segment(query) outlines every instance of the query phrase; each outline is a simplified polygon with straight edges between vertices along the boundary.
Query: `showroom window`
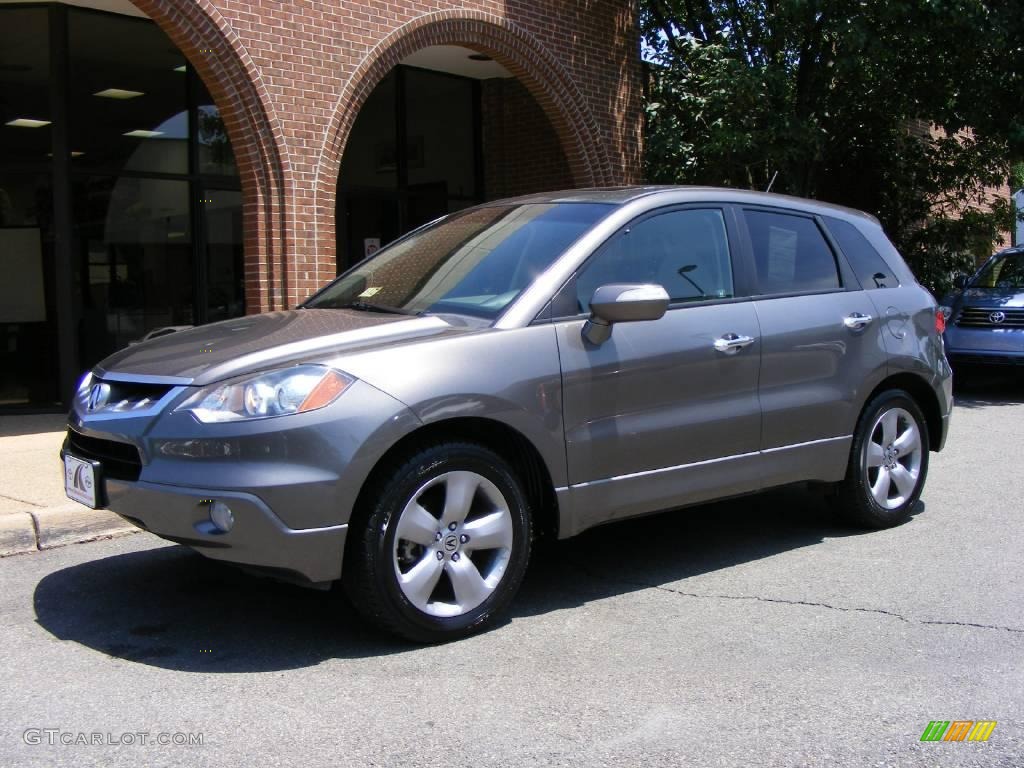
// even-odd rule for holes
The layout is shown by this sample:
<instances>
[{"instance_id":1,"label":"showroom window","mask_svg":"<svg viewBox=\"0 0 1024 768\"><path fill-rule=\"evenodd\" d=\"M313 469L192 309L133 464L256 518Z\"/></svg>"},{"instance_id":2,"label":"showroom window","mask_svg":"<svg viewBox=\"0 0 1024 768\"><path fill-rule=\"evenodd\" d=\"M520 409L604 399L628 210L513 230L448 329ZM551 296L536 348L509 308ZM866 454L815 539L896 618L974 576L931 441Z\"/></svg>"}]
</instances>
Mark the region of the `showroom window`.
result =
<instances>
[{"instance_id":1,"label":"showroom window","mask_svg":"<svg viewBox=\"0 0 1024 768\"><path fill-rule=\"evenodd\" d=\"M81 372L157 327L197 324L244 314L241 193L235 159L220 113L203 83L168 37L149 19L55 4L30 6L0 5L0 264L8 275L0 307L0 409L49 409L61 406Z\"/></svg>"}]
</instances>

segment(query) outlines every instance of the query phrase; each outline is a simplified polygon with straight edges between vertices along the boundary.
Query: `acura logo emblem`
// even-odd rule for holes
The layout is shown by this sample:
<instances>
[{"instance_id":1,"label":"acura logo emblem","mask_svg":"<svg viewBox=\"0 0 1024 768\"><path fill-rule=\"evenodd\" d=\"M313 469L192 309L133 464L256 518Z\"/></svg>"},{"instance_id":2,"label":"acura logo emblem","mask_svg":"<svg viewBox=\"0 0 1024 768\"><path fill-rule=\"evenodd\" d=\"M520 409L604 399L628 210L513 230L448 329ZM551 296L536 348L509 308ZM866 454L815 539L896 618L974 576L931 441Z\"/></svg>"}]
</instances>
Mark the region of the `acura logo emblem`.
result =
<instances>
[{"instance_id":1,"label":"acura logo emblem","mask_svg":"<svg viewBox=\"0 0 1024 768\"><path fill-rule=\"evenodd\" d=\"M1000 311L997 311L990 313L989 318L990 322L994 324L1000 324L1004 322L1006 318L1005 312Z\"/></svg>"},{"instance_id":2,"label":"acura logo emblem","mask_svg":"<svg viewBox=\"0 0 1024 768\"><path fill-rule=\"evenodd\" d=\"M90 391L87 405L90 412L101 408L107 404L110 396L111 388L109 384L101 382L93 385Z\"/></svg>"}]
</instances>

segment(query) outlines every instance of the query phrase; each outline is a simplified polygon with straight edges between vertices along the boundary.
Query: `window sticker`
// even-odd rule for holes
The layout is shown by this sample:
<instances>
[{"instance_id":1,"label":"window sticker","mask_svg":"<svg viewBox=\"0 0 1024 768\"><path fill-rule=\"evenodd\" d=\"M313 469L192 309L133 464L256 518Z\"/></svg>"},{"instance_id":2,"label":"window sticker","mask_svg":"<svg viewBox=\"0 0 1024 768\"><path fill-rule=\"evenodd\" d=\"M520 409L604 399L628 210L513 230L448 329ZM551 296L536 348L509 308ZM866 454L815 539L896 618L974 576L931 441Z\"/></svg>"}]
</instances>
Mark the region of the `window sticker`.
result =
<instances>
[{"instance_id":1,"label":"window sticker","mask_svg":"<svg viewBox=\"0 0 1024 768\"><path fill-rule=\"evenodd\" d=\"M368 298L372 297L381 291L384 288L381 286L376 286L374 287L369 287L359 294L358 298Z\"/></svg>"}]
</instances>

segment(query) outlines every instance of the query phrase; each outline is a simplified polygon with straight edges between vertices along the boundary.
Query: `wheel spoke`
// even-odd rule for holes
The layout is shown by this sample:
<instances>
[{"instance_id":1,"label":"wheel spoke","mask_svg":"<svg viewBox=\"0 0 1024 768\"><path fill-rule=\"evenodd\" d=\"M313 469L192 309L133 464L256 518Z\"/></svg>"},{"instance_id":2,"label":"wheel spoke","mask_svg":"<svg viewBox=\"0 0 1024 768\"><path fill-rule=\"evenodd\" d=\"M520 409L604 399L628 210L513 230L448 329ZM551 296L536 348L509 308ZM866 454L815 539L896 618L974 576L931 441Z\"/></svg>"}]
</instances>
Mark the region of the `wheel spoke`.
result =
<instances>
[{"instance_id":1,"label":"wheel spoke","mask_svg":"<svg viewBox=\"0 0 1024 768\"><path fill-rule=\"evenodd\" d=\"M867 458L866 456L867 466L870 468L880 467L884 462L884 454L882 446L872 441L868 441L867 446Z\"/></svg>"},{"instance_id":2,"label":"wheel spoke","mask_svg":"<svg viewBox=\"0 0 1024 768\"><path fill-rule=\"evenodd\" d=\"M899 464L890 472L892 479L895 483L900 494L904 500L908 499L913 492L915 487L917 478L904 466Z\"/></svg>"},{"instance_id":3,"label":"wheel spoke","mask_svg":"<svg viewBox=\"0 0 1024 768\"><path fill-rule=\"evenodd\" d=\"M889 504L889 492L891 484L891 479L889 470L882 466L878 471L878 475L875 482L871 487L871 493L877 503L882 506L888 508Z\"/></svg>"},{"instance_id":4,"label":"wheel spoke","mask_svg":"<svg viewBox=\"0 0 1024 768\"><path fill-rule=\"evenodd\" d=\"M477 568L467 556L455 561L447 563L447 570L459 608L463 612L470 610L480 604L489 595L492 590L486 583L480 574Z\"/></svg>"},{"instance_id":5,"label":"wheel spoke","mask_svg":"<svg viewBox=\"0 0 1024 768\"><path fill-rule=\"evenodd\" d=\"M914 453L920 446L920 437L917 428L911 422L907 427L899 436L894 443L894 447L899 451L900 456L906 456Z\"/></svg>"},{"instance_id":6,"label":"wheel spoke","mask_svg":"<svg viewBox=\"0 0 1024 768\"><path fill-rule=\"evenodd\" d=\"M419 504L413 500L403 512L398 524L397 533L397 538L414 542L423 546L429 546L435 542L436 534L440 527L439 521Z\"/></svg>"},{"instance_id":7,"label":"wheel spoke","mask_svg":"<svg viewBox=\"0 0 1024 768\"><path fill-rule=\"evenodd\" d=\"M898 422L898 415L895 410L891 410L883 415L881 422L883 434L882 445L889 445L897 438Z\"/></svg>"},{"instance_id":8,"label":"wheel spoke","mask_svg":"<svg viewBox=\"0 0 1024 768\"><path fill-rule=\"evenodd\" d=\"M465 548L470 551L504 548L510 548L512 544L512 536L511 515L505 510L499 510L483 517L467 522L463 527L464 532L471 537Z\"/></svg>"},{"instance_id":9,"label":"wheel spoke","mask_svg":"<svg viewBox=\"0 0 1024 768\"><path fill-rule=\"evenodd\" d=\"M406 573L401 575L400 579L403 592L420 610L425 608L444 569L442 561L437 560L433 550L428 550L420 561Z\"/></svg>"},{"instance_id":10,"label":"wheel spoke","mask_svg":"<svg viewBox=\"0 0 1024 768\"><path fill-rule=\"evenodd\" d=\"M445 483L445 503L442 521L445 525L453 522L462 523L469 512L479 484L478 476L472 472L456 471L448 474Z\"/></svg>"}]
</instances>

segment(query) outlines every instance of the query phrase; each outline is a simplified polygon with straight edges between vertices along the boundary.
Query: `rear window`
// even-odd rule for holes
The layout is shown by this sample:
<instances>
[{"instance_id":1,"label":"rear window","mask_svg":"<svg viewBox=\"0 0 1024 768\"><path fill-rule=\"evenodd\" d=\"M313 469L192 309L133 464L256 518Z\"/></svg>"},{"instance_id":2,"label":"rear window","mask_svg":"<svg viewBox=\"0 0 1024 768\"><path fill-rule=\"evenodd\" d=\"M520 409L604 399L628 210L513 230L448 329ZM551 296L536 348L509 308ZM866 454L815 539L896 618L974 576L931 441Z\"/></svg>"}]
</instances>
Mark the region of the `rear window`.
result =
<instances>
[{"instance_id":1,"label":"rear window","mask_svg":"<svg viewBox=\"0 0 1024 768\"><path fill-rule=\"evenodd\" d=\"M828 228L851 265L859 281L864 289L891 288L898 286L898 281L893 272L883 258L856 226L840 219L829 217L824 217Z\"/></svg>"}]
</instances>

